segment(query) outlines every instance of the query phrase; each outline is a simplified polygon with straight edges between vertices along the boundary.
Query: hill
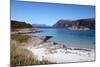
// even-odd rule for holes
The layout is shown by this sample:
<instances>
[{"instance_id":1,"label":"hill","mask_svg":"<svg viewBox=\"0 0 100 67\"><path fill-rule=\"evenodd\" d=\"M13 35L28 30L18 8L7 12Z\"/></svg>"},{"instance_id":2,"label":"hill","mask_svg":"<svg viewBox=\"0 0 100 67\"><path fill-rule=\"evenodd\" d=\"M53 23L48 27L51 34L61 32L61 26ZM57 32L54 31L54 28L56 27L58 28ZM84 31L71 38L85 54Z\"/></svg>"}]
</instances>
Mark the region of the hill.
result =
<instances>
[{"instance_id":1,"label":"hill","mask_svg":"<svg viewBox=\"0 0 100 67\"><path fill-rule=\"evenodd\" d=\"M32 25L25 22L18 21L12 20L11 21L11 29L17 29L28 28L32 28L33 26Z\"/></svg>"},{"instance_id":2,"label":"hill","mask_svg":"<svg viewBox=\"0 0 100 67\"><path fill-rule=\"evenodd\" d=\"M80 19L72 21L70 20L62 20L64 19L57 21L57 23L53 25L54 27L63 28L74 30L78 30L91 29L95 29L95 19L93 18L90 18L86 19Z\"/></svg>"}]
</instances>

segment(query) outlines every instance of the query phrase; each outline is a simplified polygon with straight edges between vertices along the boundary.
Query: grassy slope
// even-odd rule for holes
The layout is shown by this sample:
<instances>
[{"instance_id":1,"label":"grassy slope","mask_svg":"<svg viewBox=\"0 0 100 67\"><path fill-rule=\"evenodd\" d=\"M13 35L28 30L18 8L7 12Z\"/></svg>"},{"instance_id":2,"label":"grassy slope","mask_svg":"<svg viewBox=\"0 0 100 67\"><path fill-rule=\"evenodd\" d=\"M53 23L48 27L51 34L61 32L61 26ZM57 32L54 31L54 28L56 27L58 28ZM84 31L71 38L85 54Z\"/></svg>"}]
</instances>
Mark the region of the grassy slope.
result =
<instances>
[{"instance_id":1,"label":"grassy slope","mask_svg":"<svg viewBox=\"0 0 100 67\"><path fill-rule=\"evenodd\" d=\"M49 62L45 60L43 61L39 61L34 58L36 58L28 49L24 48L25 47L21 44L27 42L30 38L30 36L23 35L19 34L14 34L12 35L11 36L11 65L23 66L24 65L29 65L42 64L48 64Z\"/></svg>"}]
</instances>

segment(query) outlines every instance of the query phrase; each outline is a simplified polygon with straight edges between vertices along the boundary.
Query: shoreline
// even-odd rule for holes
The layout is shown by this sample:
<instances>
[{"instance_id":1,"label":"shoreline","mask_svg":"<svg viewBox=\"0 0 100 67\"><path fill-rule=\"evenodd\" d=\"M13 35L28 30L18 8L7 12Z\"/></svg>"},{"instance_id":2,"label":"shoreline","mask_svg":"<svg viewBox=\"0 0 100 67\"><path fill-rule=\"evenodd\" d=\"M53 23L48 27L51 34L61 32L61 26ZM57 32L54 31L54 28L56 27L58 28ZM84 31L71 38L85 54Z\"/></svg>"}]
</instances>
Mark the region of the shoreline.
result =
<instances>
[{"instance_id":1,"label":"shoreline","mask_svg":"<svg viewBox=\"0 0 100 67\"><path fill-rule=\"evenodd\" d=\"M27 49L31 51L33 54L37 56L37 60L42 61L42 60L46 60L53 63L63 63L76 62L81 61L79 62L90 61L95 61L95 50L93 49L82 48L78 48L70 47L72 48L66 47L65 46L65 45L54 42L57 44L53 44L55 43L51 41L45 41L47 42L43 42L37 45L38 46L35 46L31 45L33 46L28 46ZM36 36L38 38L42 38L40 36Z\"/></svg>"},{"instance_id":2,"label":"shoreline","mask_svg":"<svg viewBox=\"0 0 100 67\"><path fill-rule=\"evenodd\" d=\"M31 53L32 51L33 56L36 56L36 60L41 61L45 60L52 63L62 63L77 62L91 61L95 61L95 49L81 48L67 47L63 44L55 42L48 40L53 36L39 36L27 34L28 33L21 31L23 32L22 35L30 36L30 40L26 43L24 44L27 44L23 46L30 51ZM12 33L15 34L19 34L17 33Z\"/></svg>"},{"instance_id":3,"label":"shoreline","mask_svg":"<svg viewBox=\"0 0 100 67\"><path fill-rule=\"evenodd\" d=\"M42 30L40 30L32 28L28 28L22 29L24 28L20 29L16 29L10 33L13 34L20 34L33 33L42 32Z\"/></svg>"}]
</instances>

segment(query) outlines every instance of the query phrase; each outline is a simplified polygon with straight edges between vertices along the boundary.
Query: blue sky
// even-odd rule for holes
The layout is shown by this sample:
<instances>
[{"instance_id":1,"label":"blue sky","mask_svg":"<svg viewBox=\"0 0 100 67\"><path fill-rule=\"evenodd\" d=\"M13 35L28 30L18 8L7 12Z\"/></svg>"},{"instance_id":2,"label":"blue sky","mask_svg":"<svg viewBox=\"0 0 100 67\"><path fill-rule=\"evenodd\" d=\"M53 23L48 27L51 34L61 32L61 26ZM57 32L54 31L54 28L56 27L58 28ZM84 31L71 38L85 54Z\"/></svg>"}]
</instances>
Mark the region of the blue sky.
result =
<instances>
[{"instance_id":1,"label":"blue sky","mask_svg":"<svg viewBox=\"0 0 100 67\"><path fill-rule=\"evenodd\" d=\"M53 4L47 3L31 2L23 2L12 0L11 3L11 20L24 21L28 23L35 24L42 24L51 25L55 24L58 20L62 19L71 20L81 19L88 18L94 18L95 16L95 6L78 5L66 4L67 5L63 4Z\"/></svg>"}]
</instances>

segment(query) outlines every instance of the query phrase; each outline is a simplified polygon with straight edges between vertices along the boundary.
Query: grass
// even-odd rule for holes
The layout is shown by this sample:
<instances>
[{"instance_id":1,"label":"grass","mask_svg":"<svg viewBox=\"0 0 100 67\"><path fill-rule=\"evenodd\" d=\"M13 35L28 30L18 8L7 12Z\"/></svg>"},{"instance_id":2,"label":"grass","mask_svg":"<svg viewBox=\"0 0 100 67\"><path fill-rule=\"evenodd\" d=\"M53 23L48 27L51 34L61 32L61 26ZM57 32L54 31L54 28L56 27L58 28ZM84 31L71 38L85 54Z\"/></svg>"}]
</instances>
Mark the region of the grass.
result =
<instances>
[{"instance_id":1,"label":"grass","mask_svg":"<svg viewBox=\"0 0 100 67\"><path fill-rule=\"evenodd\" d=\"M16 34L12 35L10 36L12 36L11 39L11 66L26 66L31 65L44 64L49 64L51 63L46 60L40 61L36 60L36 56L34 56L32 52L25 48L25 46L21 45L24 41L24 44L26 41L27 43L27 41L30 37L25 35ZM21 39L22 39L22 40L21 41Z\"/></svg>"},{"instance_id":2,"label":"grass","mask_svg":"<svg viewBox=\"0 0 100 67\"><path fill-rule=\"evenodd\" d=\"M31 37L30 36L21 34L12 34L11 37L11 39L15 40L21 43L23 42L27 42L29 38L30 40Z\"/></svg>"}]
</instances>

